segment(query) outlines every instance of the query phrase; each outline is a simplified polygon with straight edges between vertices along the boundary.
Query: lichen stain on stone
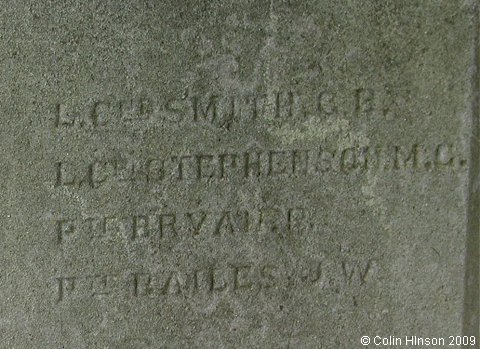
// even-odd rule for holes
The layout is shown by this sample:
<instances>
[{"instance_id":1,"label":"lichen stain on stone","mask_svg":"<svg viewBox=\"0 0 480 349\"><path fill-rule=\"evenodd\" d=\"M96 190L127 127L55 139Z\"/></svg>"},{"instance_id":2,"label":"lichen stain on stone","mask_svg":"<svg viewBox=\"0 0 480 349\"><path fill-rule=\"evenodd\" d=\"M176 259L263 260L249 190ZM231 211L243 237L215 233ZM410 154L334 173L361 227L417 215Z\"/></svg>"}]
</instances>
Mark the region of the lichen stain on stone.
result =
<instances>
[{"instance_id":1,"label":"lichen stain on stone","mask_svg":"<svg viewBox=\"0 0 480 349\"><path fill-rule=\"evenodd\" d=\"M349 121L349 120L343 118L323 120L319 120L315 118L310 118L298 127L286 124L279 127L271 126L269 129L271 135L285 145L291 145L298 141L305 142L321 142L334 137L338 137L336 142L338 146L350 146L354 145L365 146L369 144L370 142L369 138L361 132L354 131Z\"/></svg>"}]
</instances>

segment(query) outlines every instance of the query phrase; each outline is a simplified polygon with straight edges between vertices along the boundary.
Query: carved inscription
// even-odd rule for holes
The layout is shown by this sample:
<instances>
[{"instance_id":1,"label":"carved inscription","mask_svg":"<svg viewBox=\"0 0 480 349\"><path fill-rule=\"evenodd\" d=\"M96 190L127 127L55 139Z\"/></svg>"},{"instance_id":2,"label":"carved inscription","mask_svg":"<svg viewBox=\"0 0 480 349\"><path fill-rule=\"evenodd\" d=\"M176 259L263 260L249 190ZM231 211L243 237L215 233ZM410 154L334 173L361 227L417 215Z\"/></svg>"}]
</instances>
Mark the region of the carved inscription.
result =
<instances>
[{"instance_id":1,"label":"carved inscription","mask_svg":"<svg viewBox=\"0 0 480 349\"><path fill-rule=\"evenodd\" d=\"M83 239L96 242L118 240L134 243L139 242L159 243L182 237L191 237L234 236L239 234L266 233L272 233L277 235L300 234L311 230L313 226L309 212L302 207L283 208L279 207L257 210L244 210L234 209L214 211L201 210L180 212L169 211L165 212L158 210L146 214L97 216L75 219L64 217L54 220L53 227L58 244L62 244Z\"/></svg>"},{"instance_id":2,"label":"carved inscription","mask_svg":"<svg viewBox=\"0 0 480 349\"><path fill-rule=\"evenodd\" d=\"M55 299L57 303L77 299L109 297L134 298L144 299L180 296L185 297L194 297L200 295L213 295L227 292L233 296L248 293L255 293L284 288L297 288L314 287L329 293L338 293L343 289L359 289L378 278L379 266L377 261L372 259L356 260L345 258L335 259L331 258L314 261L303 262L298 265L288 267L282 266L277 263L250 263L228 262L223 265L210 265L196 268L192 267L181 269L166 269L158 271L125 271L114 273L103 272L92 275L73 275L56 277L54 281Z\"/></svg>"},{"instance_id":3,"label":"carved inscription","mask_svg":"<svg viewBox=\"0 0 480 349\"><path fill-rule=\"evenodd\" d=\"M254 150L242 152L181 154L163 157L120 159L99 159L82 166L67 160L56 162L55 167L55 186L70 186L77 187L86 186L96 188L106 183L131 181L157 184L167 181L189 181L237 179L280 178L319 176L337 174L360 174L369 171L429 171L447 169L458 169L466 166L466 160L458 154L453 144L441 143L435 146L427 146L422 144L377 146L357 146L335 149L320 147L316 149L296 149Z\"/></svg>"},{"instance_id":4,"label":"carved inscription","mask_svg":"<svg viewBox=\"0 0 480 349\"><path fill-rule=\"evenodd\" d=\"M267 119L284 121L295 120L304 120L309 118L350 117L358 118L367 117L393 118L401 113L403 104L411 98L411 91L403 89L387 87L360 87L353 89L334 90L336 89L313 90L305 93L292 90L277 91L268 93L227 94L217 93L199 94L188 90L179 96L169 97L161 97L140 96L128 98L116 98L94 100L81 105L71 105L67 103L58 103L55 107L54 127L61 129L104 128L120 124L133 125L131 124L180 123L208 124L228 130L232 125L247 122L256 122Z\"/></svg>"}]
</instances>

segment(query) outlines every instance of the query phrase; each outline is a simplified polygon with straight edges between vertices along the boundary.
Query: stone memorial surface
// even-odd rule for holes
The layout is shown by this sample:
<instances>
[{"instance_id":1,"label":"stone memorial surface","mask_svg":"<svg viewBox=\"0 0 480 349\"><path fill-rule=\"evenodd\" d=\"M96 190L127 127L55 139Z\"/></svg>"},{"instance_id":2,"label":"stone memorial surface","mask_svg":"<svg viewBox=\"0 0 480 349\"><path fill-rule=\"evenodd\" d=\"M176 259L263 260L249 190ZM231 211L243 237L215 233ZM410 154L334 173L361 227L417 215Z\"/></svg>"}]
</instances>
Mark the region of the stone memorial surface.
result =
<instances>
[{"instance_id":1,"label":"stone memorial surface","mask_svg":"<svg viewBox=\"0 0 480 349\"><path fill-rule=\"evenodd\" d=\"M416 347L404 337L446 338L463 335L478 341L478 110L478 3L474 1L275 0L267 1L3 1L0 13L0 348L358 348L362 336L391 340L401 338L403 347Z\"/></svg>"}]
</instances>

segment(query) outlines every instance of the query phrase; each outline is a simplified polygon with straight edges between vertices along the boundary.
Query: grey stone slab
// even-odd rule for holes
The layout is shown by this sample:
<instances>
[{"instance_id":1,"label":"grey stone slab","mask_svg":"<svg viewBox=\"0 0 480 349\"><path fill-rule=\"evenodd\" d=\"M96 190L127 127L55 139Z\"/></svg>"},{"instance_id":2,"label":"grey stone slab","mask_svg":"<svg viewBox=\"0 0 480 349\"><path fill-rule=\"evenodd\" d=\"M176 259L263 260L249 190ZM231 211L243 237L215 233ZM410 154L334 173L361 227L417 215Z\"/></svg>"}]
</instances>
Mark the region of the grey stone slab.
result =
<instances>
[{"instance_id":1,"label":"grey stone slab","mask_svg":"<svg viewBox=\"0 0 480 349\"><path fill-rule=\"evenodd\" d=\"M406 336L437 339L465 335L478 337L479 163L478 128L478 3L474 1L273 0L269 1L3 1L0 13L0 348L361 348L361 336L385 338L400 347L416 347Z\"/></svg>"}]
</instances>

